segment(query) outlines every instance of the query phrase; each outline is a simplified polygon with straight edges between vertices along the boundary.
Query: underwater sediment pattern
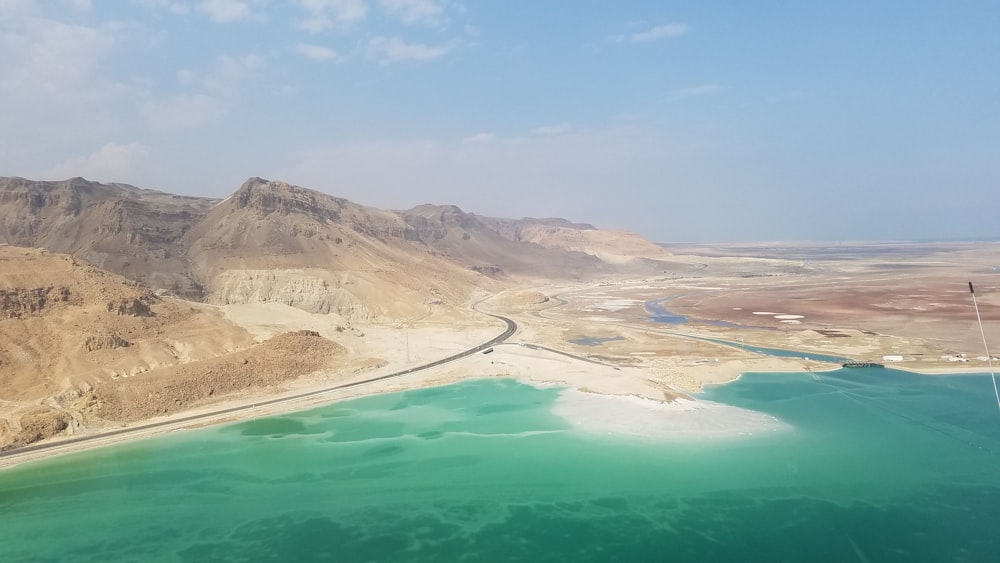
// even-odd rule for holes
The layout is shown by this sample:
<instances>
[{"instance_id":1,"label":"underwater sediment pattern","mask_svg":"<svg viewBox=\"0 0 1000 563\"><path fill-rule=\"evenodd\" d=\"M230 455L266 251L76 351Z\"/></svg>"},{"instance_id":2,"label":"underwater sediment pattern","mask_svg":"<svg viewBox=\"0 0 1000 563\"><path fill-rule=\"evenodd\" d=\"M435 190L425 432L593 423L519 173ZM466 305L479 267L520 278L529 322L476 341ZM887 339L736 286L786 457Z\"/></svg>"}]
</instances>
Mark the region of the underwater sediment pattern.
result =
<instances>
[{"instance_id":1,"label":"underwater sediment pattern","mask_svg":"<svg viewBox=\"0 0 1000 563\"><path fill-rule=\"evenodd\" d=\"M183 433L56 458L0 472L0 560L9 561L709 561L990 561L998 553L997 526L1000 522L1000 419L988 376L929 377L884 369L859 369L820 374L753 374L705 393L708 399L768 413L793 426L790 432L717 440L675 442L581 432L551 412L561 389L532 387L508 380L478 380L454 385L358 399L303 412Z\"/></svg>"}]
</instances>

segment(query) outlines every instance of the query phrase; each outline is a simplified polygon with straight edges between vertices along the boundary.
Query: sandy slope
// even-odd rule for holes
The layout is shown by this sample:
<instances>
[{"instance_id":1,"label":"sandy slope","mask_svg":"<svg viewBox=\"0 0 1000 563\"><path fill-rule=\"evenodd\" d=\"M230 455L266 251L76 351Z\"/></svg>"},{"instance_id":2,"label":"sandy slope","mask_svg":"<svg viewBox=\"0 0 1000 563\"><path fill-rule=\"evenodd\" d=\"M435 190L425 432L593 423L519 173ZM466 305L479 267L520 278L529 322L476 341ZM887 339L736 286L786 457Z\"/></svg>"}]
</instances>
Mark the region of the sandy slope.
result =
<instances>
[{"instance_id":1,"label":"sandy slope","mask_svg":"<svg viewBox=\"0 0 1000 563\"><path fill-rule=\"evenodd\" d=\"M35 249L0 246L0 420L0 447L26 444L58 433L71 434L106 425L181 410L199 402L242 391L248 386L259 388L328 366L331 361L348 364L347 350L321 337L281 336L259 344L249 332L228 320L213 307L156 295L136 283L98 269L75 258Z\"/></svg>"}]
</instances>

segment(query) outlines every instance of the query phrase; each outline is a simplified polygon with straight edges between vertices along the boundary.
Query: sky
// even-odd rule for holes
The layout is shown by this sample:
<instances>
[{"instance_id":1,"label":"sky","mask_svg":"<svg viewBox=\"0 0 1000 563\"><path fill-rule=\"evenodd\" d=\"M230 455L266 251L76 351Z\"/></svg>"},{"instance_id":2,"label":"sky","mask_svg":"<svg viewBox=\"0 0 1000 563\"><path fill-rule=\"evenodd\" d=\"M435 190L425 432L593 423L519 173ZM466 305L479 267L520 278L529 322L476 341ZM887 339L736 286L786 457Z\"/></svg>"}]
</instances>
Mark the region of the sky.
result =
<instances>
[{"instance_id":1,"label":"sky","mask_svg":"<svg viewBox=\"0 0 1000 563\"><path fill-rule=\"evenodd\" d=\"M466 211L497 217L561 217L610 229L629 229L660 242L1000 239L1000 2L971 0L887 2L493 0L0 0L0 175L55 181L77 176L188 195L226 197L252 175L288 182L380 208L401 210L425 203L457 205Z\"/></svg>"}]
</instances>

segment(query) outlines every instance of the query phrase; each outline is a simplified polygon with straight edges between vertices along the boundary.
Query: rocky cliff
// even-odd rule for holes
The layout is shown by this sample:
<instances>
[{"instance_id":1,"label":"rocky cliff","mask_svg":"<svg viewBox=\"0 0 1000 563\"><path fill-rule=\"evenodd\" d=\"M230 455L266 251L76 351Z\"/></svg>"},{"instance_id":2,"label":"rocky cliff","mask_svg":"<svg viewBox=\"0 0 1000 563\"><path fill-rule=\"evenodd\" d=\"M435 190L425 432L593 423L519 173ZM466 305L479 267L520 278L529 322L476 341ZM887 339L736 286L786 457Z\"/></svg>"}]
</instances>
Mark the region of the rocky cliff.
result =
<instances>
[{"instance_id":1,"label":"rocky cliff","mask_svg":"<svg viewBox=\"0 0 1000 563\"><path fill-rule=\"evenodd\" d=\"M556 219L514 221L477 216L453 206L421 206L405 212L384 211L283 182L251 178L226 200L177 196L121 184L101 184L77 178L59 182L38 182L17 178L0 178L0 243L44 248L75 255L101 268L133 279L147 287L189 299L217 303L277 301L313 312L328 311L354 318L409 317L425 312L421 304L432 301L460 307L476 289L513 276L575 278L606 274L637 257L656 261L667 254L634 234L602 232L589 226ZM22 302L30 314L32 295L9 295L3 298ZM141 310L129 304L122 304L123 310ZM656 264L640 263L655 271Z\"/></svg>"},{"instance_id":2,"label":"rocky cliff","mask_svg":"<svg viewBox=\"0 0 1000 563\"><path fill-rule=\"evenodd\" d=\"M5 245L0 246L0 446L23 444L71 429L72 404L82 393L102 383L193 362L205 361L220 355L255 346L251 335L206 307L156 295L138 283L99 269L73 256Z\"/></svg>"},{"instance_id":3,"label":"rocky cliff","mask_svg":"<svg viewBox=\"0 0 1000 563\"><path fill-rule=\"evenodd\" d=\"M182 237L191 226L199 222L216 200L178 196L137 188L123 184L101 184L77 178L59 182L43 182L0 177L0 242L19 246L40 247L77 256L101 268L121 274L155 288L169 289L177 294L196 299L201 298L201 290L187 268Z\"/></svg>"},{"instance_id":4,"label":"rocky cliff","mask_svg":"<svg viewBox=\"0 0 1000 563\"><path fill-rule=\"evenodd\" d=\"M559 278L568 277L580 277L610 272L609 268L597 258L582 252L553 250L532 242L520 240L504 225L512 222L481 217L471 213L467 213L455 206L420 205L403 213L403 218L415 230L421 241L443 255L481 273L494 277L501 277L505 274Z\"/></svg>"}]
</instances>

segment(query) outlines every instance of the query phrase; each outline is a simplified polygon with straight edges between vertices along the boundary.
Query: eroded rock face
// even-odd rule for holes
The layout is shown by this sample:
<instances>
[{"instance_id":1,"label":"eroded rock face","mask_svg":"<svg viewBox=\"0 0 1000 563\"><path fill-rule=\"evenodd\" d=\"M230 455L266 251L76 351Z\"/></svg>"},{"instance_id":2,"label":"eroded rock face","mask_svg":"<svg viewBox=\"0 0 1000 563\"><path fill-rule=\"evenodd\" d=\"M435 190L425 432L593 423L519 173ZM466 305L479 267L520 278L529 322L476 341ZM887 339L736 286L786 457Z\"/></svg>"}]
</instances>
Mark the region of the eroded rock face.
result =
<instances>
[{"instance_id":1,"label":"eroded rock face","mask_svg":"<svg viewBox=\"0 0 1000 563\"><path fill-rule=\"evenodd\" d=\"M195 276L188 270L181 238L218 200L172 195L121 184L102 184L78 178L57 182L35 181L18 178L0 178L0 241L23 247L40 247L77 256L99 267L191 299L199 299L201 295Z\"/></svg>"},{"instance_id":2,"label":"eroded rock face","mask_svg":"<svg viewBox=\"0 0 1000 563\"><path fill-rule=\"evenodd\" d=\"M43 288L21 289L22 288L0 290L0 319L17 319L41 314L45 308L55 303L63 303L71 300L71 290L66 287L45 287Z\"/></svg>"},{"instance_id":3,"label":"eroded rock face","mask_svg":"<svg viewBox=\"0 0 1000 563\"><path fill-rule=\"evenodd\" d=\"M11 428L10 423L6 418L0 418L0 450L4 449L11 440L12 432Z\"/></svg>"},{"instance_id":4,"label":"eroded rock face","mask_svg":"<svg viewBox=\"0 0 1000 563\"><path fill-rule=\"evenodd\" d=\"M358 297L343 288L339 288L327 280L298 271L288 270L230 270L220 275L216 280L215 288L210 297L210 302L221 305L276 302L312 313L323 314L333 313L349 319L369 319L373 314Z\"/></svg>"},{"instance_id":5,"label":"eroded rock face","mask_svg":"<svg viewBox=\"0 0 1000 563\"><path fill-rule=\"evenodd\" d=\"M475 215L463 212L458 206L449 205L441 206L423 205L410 210L403 216L405 221L416 230L421 240L441 240L448 235L449 229L464 231L471 229L477 229L483 227ZM470 234L465 240L472 239Z\"/></svg>"},{"instance_id":6,"label":"eroded rock face","mask_svg":"<svg viewBox=\"0 0 1000 563\"><path fill-rule=\"evenodd\" d=\"M144 317L148 317L155 316L150 306L156 298L151 295L134 298L125 298L107 303L107 310L123 316Z\"/></svg>"},{"instance_id":7,"label":"eroded rock face","mask_svg":"<svg viewBox=\"0 0 1000 563\"><path fill-rule=\"evenodd\" d=\"M338 224L364 236L383 241L398 239L413 241L419 240L418 233L395 214L361 206L347 200L283 182L266 180L259 178L249 178L230 199L235 210L250 210L259 218L275 215L304 217L314 221L315 225L290 225L290 235L309 237L324 235L329 225Z\"/></svg>"},{"instance_id":8,"label":"eroded rock face","mask_svg":"<svg viewBox=\"0 0 1000 563\"><path fill-rule=\"evenodd\" d=\"M291 213L300 213L318 220L336 222L340 221L340 213L345 200L324 195L314 191L280 182L267 181L260 178L250 178L232 197L237 209L251 208L262 216L272 213L287 215Z\"/></svg>"},{"instance_id":9,"label":"eroded rock face","mask_svg":"<svg viewBox=\"0 0 1000 563\"><path fill-rule=\"evenodd\" d=\"M498 266L494 265L479 265L471 267L472 270L493 278L501 277L504 273L502 268Z\"/></svg>"},{"instance_id":10,"label":"eroded rock face","mask_svg":"<svg viewBox=\"0 0 1000 563\"><path fill-rule=\"evenodd\" d=\"M304 329L287 333L293 336L318 337L322 335L317 331Z\"/></svg>"},{"instance_id":11,"label":"eroded rock face","mask_svg":"<svg viewBox=\"0 0 1000 563\"><path fill-rule=\"evenodd\" d=\"M140 377L110 381L99 384L82 396L78 404L84 411L101 419L122 422L143 420L154 416L171 414L216 398L254 388L277 385L326 367L348 353L344 347L320 336L314 331L298 331L275 336L252 348L235 352L207 360L171 367Z\"/></svg>"},{"instance_id":12,"label":"eroded rock face","mask_svg":"<svg viewBox=\"0 0 1000 563\"><path fill-rule=\"evenodd\" d=\"M122 348L131 346L131 342L124 339L117 335L96 335L88 336L84 343L84 348L89 352L98 350Z\"/></svg>"},{"instance_id":13,"label":"eroded rock face","mask_svg":"<svg viewBox=\"0 0 1000 563\"><path fill-rule=\"evenodd\" d=\"M12 449L25 446L44 439L60 434L69 427L71 418L67 413L45 408L27 412L21 416L20 429L16 431L11 429L9 423L5 423L0 430L0 450Z\"/></svg>"}]
</instances>

